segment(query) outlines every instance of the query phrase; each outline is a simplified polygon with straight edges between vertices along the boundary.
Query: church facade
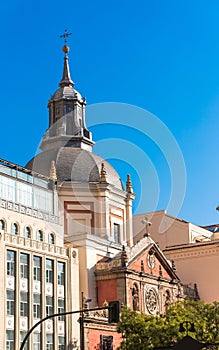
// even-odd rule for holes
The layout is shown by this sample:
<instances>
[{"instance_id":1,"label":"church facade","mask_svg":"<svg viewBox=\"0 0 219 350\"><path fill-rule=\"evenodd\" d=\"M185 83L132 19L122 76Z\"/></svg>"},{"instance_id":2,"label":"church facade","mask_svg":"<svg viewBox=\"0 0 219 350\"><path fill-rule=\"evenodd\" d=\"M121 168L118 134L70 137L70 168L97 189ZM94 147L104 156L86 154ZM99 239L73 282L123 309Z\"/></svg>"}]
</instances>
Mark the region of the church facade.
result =
<instances>
[{"instance_id":1,"label":"church facade","mask_svg":"<svg viewBox=\"0 0 219 350\"><path fill-rule=\"evenodd\" d=\"M1 252L0 275L3 282L0 288L0 300L3 308L4 320L0 325L0 341L7 350L18 350L28 330L43 318L51 315L68 311L79 310L83 307L101 307L113 300L117 300L137 311L152 314L164 312L169 303L184 297L184 292L172 262L166 259L158 245L152 240L146 227L145 235L134 245L133 241L132 204L135 196L129 174L124 188L119 175L109 163L92 152L93 145L92 134L87 128L85 119L86 101L74 87L70 74L68 59L69 47L65 44L63 74L59 86L48 102L49 116L49 127L41 141L41 152L22 167L0 159L0 248ZM35 329L28 339L25 349L31 350L76 349L114 349L118 347L121 337L116 332L116 325L107 323L107 313L92 312L83 314L83 328L80 329L79 314L60 316L47 320Z\"/></svg>"}]
</instances>

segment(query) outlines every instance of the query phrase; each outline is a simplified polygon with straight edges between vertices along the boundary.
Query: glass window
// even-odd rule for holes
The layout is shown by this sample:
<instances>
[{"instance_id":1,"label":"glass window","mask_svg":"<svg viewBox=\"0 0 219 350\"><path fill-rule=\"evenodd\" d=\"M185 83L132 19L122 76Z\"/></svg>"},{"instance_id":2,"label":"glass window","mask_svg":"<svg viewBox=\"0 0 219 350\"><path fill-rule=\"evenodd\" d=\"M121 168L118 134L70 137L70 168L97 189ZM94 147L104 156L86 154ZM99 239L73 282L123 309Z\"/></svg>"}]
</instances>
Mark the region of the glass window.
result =
<instances>
[{"instance_id":1,"label":"glass window","mask_svg":"<svg viewBox=\"0 0 219 350\"><path fill-rule=\"evenodd\" d=\"M34 256L33 259L33 279L36 281L41 281L41 258L37 256Z\"/></svg>"},{"instance_id":2,"label":"glass window","mask_svg":"<svg viewBox=\"0 0 219 350\"><path fill-rule=\"evenodd\" d=\"M22 331L20 333L20 347L26 335L26 332ZM29 346L28 345L28 338L25 343L24 350L28 350Z\"/></svg>"},{"instance_id":3,"label":"glass window","mask_svg":"<svg viewBox=\"0 0 219 350\"><path fill-rule=\"evenodd\" d=\"M33 206L33 187L24 183L17 181L17 202L22 204L26 206Z\"/></svg>"},{"instance_id":4,"label":"glass window","mask_svg":"<svg viewBox=\"0 0 219 350\"><path fill-rule=\"evenodd\" d=\"M26 227L25 230L25 237L30 238L31 238L31 231L30 227Z\"/></svg>"},{"instance_id":5,"label":"glass window","mask_svg":"<svg viewBox=\"0 0 219 350\"><path fill-rule=\"evenodd\" d=\"M46 282L49 283L53 283L53 261L49 259L46 259Z\"/></svg>"},{"instance_id":6,"label":"glass window","mask_svg":"<svg viewBox=\"0 0 219 350\"><path fill-rule=\"evenodd\" d=\"M39 241L43 241L43 232L40 230L38 230L37 233L37 240Z\"/></svg>"},{"instance_id":7,"label":"glass window","mask_svg":"<svg viewBox=\"0 0 219 350\"><path fill-rule=\"evenodd\" d=\"M51 334L46 334L46 350L53 350L53 335Z\"/></svg>"},{"instance_id":8,"label":"glass window","mask_svg":"<svg viewBox=\"0 0 219 350\"><path fill-rule=\"evenodd\" d=\"M116 243L120 243L120 225L115 223L113 224L114 234L114 240Z\"/></svg>"},{"instance_id":9,"label":"glass window","mask_svg":"<svg viewBox=\"0 0 219 350\"><path fill-rule=\"evenodd\" d=\"M41 318L41 298L40 294L34 294L33 297L33 317L36 318Z\"/></svg>"},{"instance_id":10,"label":"glass window","mask_svg":"<svg viewBox=\"0 0 219 350\"><path fill-rule=\"evenodd\" d=\"M20 315L23 316L27 317L28 315L28 293L22 292L20 294Z\"/></svg>"},{"instance_id":11,"label":"glass window","mask_svg":"<svg viewBox=\"0 0 219 350\"><path fill-rule=\"evenodd\" d=\"M45 190L44 189L34 188L34 207L38 209L43 211L52 213L53 212L52 203L52 193Z\"/></svg>"},{"instance_id":12,"label":"glass window","mask_svg":"<svg viewBox=\"0 0 219 350\"><path fill-rule=\"evenodd\" d=\"M58 336L58 350L64 350L66 348L65 345L65 337L61 336Z\"/></svg>"},{"instance_id":13,"label":"glass window","mask_svg":"<svg viewBox=\"0 0 219 350\"><path fill-rule=\"evenodd\" d=\"M54 235L55 234L51 233L49 235L49 244L54 244Z\"/></svg>"},{"instance_id":14,"label":"glass window","mask_svg":"<svg viewBox=\"0 0 219 350\"><path fill-rule=\"evenodd\" d=\"M7 302L6 300L7 311L7 315L14 315L15 313L15 292L10 290L7 290L6 292Z\"/></svg>"},{"instance_id":15,"label":"glass window","mask_svg":"<svg viewBox=\"0 0 219 350\"><path fill-rule=\"evenodd\" d=\"M26 254L21 253L20 256L20 270L21 278L26 278L27 280L28 276L28 255Z\"/></svg>"},{"instance_id":16,"label":"glass window","mask_svg":"<svg viewBox=\"0 0 219 350\"><path fill-rule=\"evenodd\" d=\"M0 222L0 230L4 230L5 228L5 224L4 220L1 219Z\"/></svg>"},{"instance_id":17,"label":"glass window","mask_svg":"<svg viewBox=\"0 0 219 350\"><path fill-rule=\"evenodd\" d=\"M59 286L60 285L64 285L65 283L65 264L60 262L58 262L58 275L57 277Z\"/></svg>"},{"instance_id":18,"label":"glass window","mask_svg":"<svg viewBox=\"0 0 219 350\"><path fill-rule=\"evenodd\" d=\"M16 186L16 182L13 180L5 176L0 175L0 197L7 200L15 202L16 200L15 201Z\"/></svg>"},{"instance_id":19,"label":"glass window","mask_svg":"<svg viewBox=\"0 0 219 350\"><path fill-rule=\"evenodd\" d=\"M14 350L14 331L12 330L7 330L6 333L6 350Z\"/></svg>"},{"instance_id":20,"label":"glass window","mask_svg":"<svg viewBox=\"0 0 219 350\"><path fill-rule=\"evenodd\" d=\"M52 315L53 313L53 297L49 296L46 296L46 316Z\"/></svg>"},{"instance_id":21,"label":"glass window","mask_svg":"<svg viewBox=\"0 0 219 350\"><path fill-rule=\"evenodd\" d=\"M15 256L16 256L14 251L8 250L7 251L7 275L10 276L15 276Z\"/></svg>"},{"instance_id":22,"label":"glass window","mask_svg":"<svg viewBox=\"0 0 219 350\"><path fill-rule=\"evenodd\" d=\"M18 225L16 223L12 223L11 229L11 233L14 234L18 234Z\"/></svg>"},{"instance_id":23,"label":"glass window","mask_svg":"<svg viewBox=\"0 0 219 350\"><path fill-rule=\"evenodd\" d=\"M64 313L65 311L64 299L59 298L58 301L58 313ZM60 316L59 315L58 320L64 321L65 316Z\"/></svg>"},{"instance_id":24,"label":"glass window","mask_svg":"<svg viewBox=\"0 0 219 350\"><path fill-rule=\"evenodd\" d=\"M41 350L41 334L39 333L34 333L33 346L33 350Z\"/></svg>"}]
</instances>

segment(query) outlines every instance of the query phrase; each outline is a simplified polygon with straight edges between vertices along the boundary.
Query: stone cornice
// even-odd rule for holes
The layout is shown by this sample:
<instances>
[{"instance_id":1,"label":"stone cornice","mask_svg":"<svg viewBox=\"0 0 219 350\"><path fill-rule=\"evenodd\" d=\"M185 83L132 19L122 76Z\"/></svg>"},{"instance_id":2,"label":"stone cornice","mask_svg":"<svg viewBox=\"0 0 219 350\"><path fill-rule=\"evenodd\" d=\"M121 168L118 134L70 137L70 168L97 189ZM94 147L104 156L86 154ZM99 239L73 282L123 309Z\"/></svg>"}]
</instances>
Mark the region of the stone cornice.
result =
<instances>
[{"instance_id":1,"label":"stone cornice","mask_svg":"<svg viewBox=\"0 0 219 350\"><path fill-rule=\"evenodd\" d=\"M176 259L176 260L180 259L197 258L203 257L211 255L218 255L219 251L219 241L213 243L215 243L216 244L206 246L202 244L198 246L193 246L195 245L181 247L177 249L169 249L164 251L164 252L168 257L171 256L171 259Z\"/></svg>"},{"instance_id":2,"label":"stone cornice","mask_svg":"<svg viewBox=\"0 0 219 350\"><path fill-rule=\"evenodd\" d=\"M51 253L52 255L56 254L59 256L63 257L67 257L67 251L65 247L62 247L54 245L49 244L49 243L38 241L18 235L11 234L7 233L5 233L0 236L0 240L4 240L5 245L11 246L9 247L13 246L16 248L22 247L22 250L24 246L26 250L30 250L32 252L36 251L41 253L45 252L46 254Z\"/></svg>"}]
</instances>

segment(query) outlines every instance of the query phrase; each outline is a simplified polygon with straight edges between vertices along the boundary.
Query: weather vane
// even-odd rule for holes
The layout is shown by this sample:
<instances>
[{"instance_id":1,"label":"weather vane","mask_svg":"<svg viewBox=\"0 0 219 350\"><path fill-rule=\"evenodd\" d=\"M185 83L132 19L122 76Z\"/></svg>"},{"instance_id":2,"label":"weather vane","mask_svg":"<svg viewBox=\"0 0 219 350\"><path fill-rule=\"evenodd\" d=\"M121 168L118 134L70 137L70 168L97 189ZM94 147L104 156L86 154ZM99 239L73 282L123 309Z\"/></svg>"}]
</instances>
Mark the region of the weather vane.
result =
<instances>
[{"instance_id":1,"label":"weather vane","mask_svg":"<svg viewBox=\"0 0 219 350\"><path fill-rule=\"evenodd\" d=\"M68 29L65 29L64 34L60 35L60 38L64 38L64 42L66 45L67 41L67 38L73 33L70 33L66 30Z\"/></svg>"}]
</instances>

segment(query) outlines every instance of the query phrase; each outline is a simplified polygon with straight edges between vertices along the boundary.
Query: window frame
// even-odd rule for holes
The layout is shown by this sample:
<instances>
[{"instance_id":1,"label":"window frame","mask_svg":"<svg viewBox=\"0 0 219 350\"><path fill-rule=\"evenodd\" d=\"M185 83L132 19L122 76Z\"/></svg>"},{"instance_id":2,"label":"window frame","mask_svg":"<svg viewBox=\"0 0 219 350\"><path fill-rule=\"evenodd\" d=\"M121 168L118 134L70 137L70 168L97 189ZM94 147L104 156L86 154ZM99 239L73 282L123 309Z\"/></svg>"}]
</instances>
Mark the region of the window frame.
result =
<instances>
[{"instance_id":1,"label":"window frame","mask_svg":"<svg viewBox=\"0 0 219 350\"><path fill-rule=\"evenodd\" d=\"M24 279L28 279L29 271L29 255L24 253L20 253L20 277ZM22 255L23 257L26 256L27 258L27 260L24 264L21 260L23 259L21 259Z\"/></svg>"},{"instance_id":2,"label":"window frame","mask_svg":"<svg viewBox=\"0 0 219 350\"><path fill-rule=\"evenodd\" d=\"M25 233L25 237L27 238L31 238L31 233L32 231L30 226L26 226L25 228L25 232L23 233Z\"/></svg>"},{"instance_id":3,"label":"window frame","mask_svg":"<svg viewBox=\"0 0 219 350\"><path fill-rule=\"evenodd\" d=\"M15 314L15 292L16 291L7 289L6 292L6 315L14 316ZM11 295L11 299L10 297Z\"/></svg>"},{"instance_id":4,"label":"window frame","mask_svg":"<svg viewBox=\"0 0 219 350\"><path fill-rule=\"evenodd\" d=\"M115 222L113 224L113 232L114 242L118 244L122 243L121 242L121 229L120 224L119 224Z\"/></svg>"},{"instance_id":5,"label":"window frame","mask_svg":"<svg viewBox=\"0 0 219 350\"><path fill-rule=\"evenodd\" d=\"M36 236L37 240L38 241L42 242L43 240L43 231L42 230L38 230L37 233L37 238Z\"/></svg>"},{"instance_id":6,"label":"window frame","mask_svg":"<svg viewBox=\"0 0 219 350\"><path fill-rule=\"evenodd\" d=\"M7 268L6 275L8 276L15 277L16 269L16 252L12 250L8 249L7 250L7 259L6 264ZM12 253L13 253L13 258L14 256L13 260L9 260L9 252ZM8 273L11 272L13 273Z\"/></svg>"},{"instance_id":7,"label":"window frame","mask_svg":"<svg viewBox=\"0 0 219 350\"><path fill-rule=\"evenodd\" d=\"M20 316L23 317L28 317L29 313L29 308L28 293L26 292L20 292ZM23 298L25 295L25 299L24 297L23 300L22 301L22 296Z\"/></svg>"},{"instance_id":8,"label":"window frame","mask_svg":"<svg viewBox=\"0 0 219 350\"><path fill-rule=\"evenodd\" d=\"M14 222L11 224L11 234L15 235L19 234L19 227L18 223Z\"/></svg>"},{"instance_id":9,"label":"window frame","mask_svg":"<svg viewBox=\"0 0 219 350\"><path fill-rule=\"evenodd\" d=\"M50 245L54 245L55 243L55 237L54 233L49 233L48 242Z\"/></svg>"},{"instance_id":10,"label":"window frame","mask_svg":"<svg viewBox=\"0 0 219 350\"><path fill-rule=\"evenodd\" d=\"M40 319L42 315L41 304L41 295L39 294L34 293L33 296L33 318L36 319ZM34 299L37 298L38 300Z\"/></svg>"},{"instance_id":11,"label":"window frame","mask_svg":"<svg viewBox=\"0 0 219 350\"><path fill-rule=\"evenodd\" d=\"M36 281L41 281L42 279L42 258L38 256L34 255L33 258L33 280ZM39 265L34 263L36 263L37 260L39 263Z\"/></svg>"},{"instance_id":12,"label":"window frame","mask_svg":"<svg viewBox=\"0 0 219 350\"><path fill-rule=\"evenodd\" d=\"M52 283L53 285L54 281L54 261L50 259L46 259L46 277L45 275L46 279L46 283ZM47 263L50 262L51 262L51 266L48 266Z\"/></svg>"}]
</instances>

